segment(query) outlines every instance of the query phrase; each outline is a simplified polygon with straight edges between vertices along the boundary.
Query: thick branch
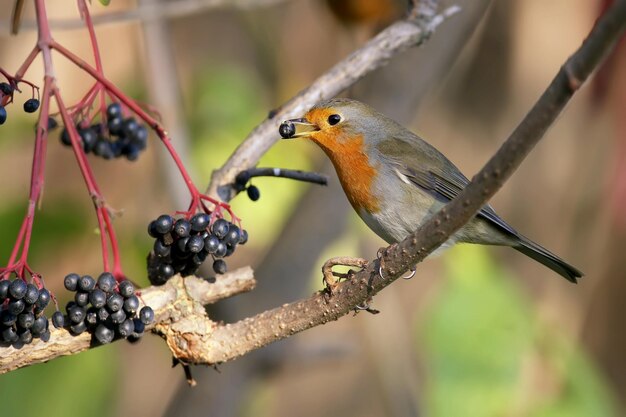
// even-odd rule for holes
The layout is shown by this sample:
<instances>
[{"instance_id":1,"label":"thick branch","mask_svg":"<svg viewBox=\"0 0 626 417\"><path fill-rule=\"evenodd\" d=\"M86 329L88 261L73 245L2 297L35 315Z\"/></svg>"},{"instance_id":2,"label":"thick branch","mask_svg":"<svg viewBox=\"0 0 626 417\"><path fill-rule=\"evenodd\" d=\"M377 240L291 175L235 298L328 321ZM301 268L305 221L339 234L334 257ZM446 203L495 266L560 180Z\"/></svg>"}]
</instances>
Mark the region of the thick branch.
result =
<instances>
[{"instance_id":1,"label":"thick branch","mask_svg":"<svg viewBox=\"0 0 626 417\"><path fill-rule=\"evenodd\" d=\"M151 306L155 312L155 327L160 327L164 323L171 323L184 316L187 320L194 320L197 325L204 325L208 327L217 325L207 318L203 306L240 293L250 291L255 287L255 282L251 268L245 267L218 277L212 282L193 277L188 277L184 279L177 277L172 278L163 286L142 289L140 299L146 304ZM37 338L30 344L26 345L19 349L8 347L0 349L0 374L30 365L48 361L57 357L78 353L95 346L91 342L91 335L86 332L77 336L72 336L66 329L56 329L52 328L50 340L46 343Z\"/></svg>"},{"instance_id":2,"label":"thick branch","mask_svg":"<svg viewBox=\"0 0 626 417\"><path fill-rule=\"evenodd\" d=\"M391 246L384 255L384 280L378 275L379 261L372 261L370 266L339 285L332 297L321 293L307 299L291 303L230 325L221 326L212 330L210 338L188 338L202 355L197 356L204 363L217 363L233 359L250 351L299 332L343 316L390 284L413 265L421 261L473 217L476 213L503 184L510 176L555 120L569 100L612 47L626 27L626 0L618 0L597 23L581 47L566 62L541 97L503 145L458 197L449 203L414 233L397 245Z\"/></svg>"},{"instance_id":3,"label":"thick branch","mask_svg":"<svg viewBox=\"0 0 626 417\"><path fill-rule=\"evenodd\" d=\"M426 8L419 5L420 13L413 13L407 18L391 25L317 79L308 87L271 114L269 118L256 127L222 167L214 172L207 190L208 195L218 196L227 202L237 194L233 184L236 176L240 171L254 167L261 157L280 137L277 132L277 122L291 118L298 117L320 100L333 97L359 80L369 73L383 66L394 56L413 46L419 46L429 38L434 30L447 18L461 9L455 6L449 8L437 16L434 11L427 14L421 12Z\"/></svg>"}]
</instances>

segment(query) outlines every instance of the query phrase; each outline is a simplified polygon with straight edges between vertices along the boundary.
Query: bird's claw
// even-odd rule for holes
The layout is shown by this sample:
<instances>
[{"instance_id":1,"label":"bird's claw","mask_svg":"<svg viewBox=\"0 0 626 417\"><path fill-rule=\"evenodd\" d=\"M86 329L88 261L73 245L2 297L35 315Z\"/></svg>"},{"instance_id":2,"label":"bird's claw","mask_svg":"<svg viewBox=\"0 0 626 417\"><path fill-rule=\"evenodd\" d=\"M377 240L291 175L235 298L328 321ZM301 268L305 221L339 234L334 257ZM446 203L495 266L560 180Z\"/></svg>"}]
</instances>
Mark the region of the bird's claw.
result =
<instances>
[{"instance_id":1,"label":"bird's claw","mask_svg":"<svg viewBox=\"0 0 626 417\"><path fill-rule=\"evenodd\" d=\"M409 270L411 271L409 275L407 276L403 276L402 278L406 280L409 280L415 276L416 272L416 266L414 266Z\"/></svg>"},{"instance_id":2,"label":"bird's claw","mask_svg":"<svg viewBox=\"0 0 626 417\"><path fill-rule=\"evenodd\" d=\"M365 303L356 305L353 310L354 310L355 315L360 311L366 311L370 313L371 314L379 314L380 312L379 310L371 308L370 304L367 302Z\"/></svg>"},{"instance_id":3,"label":"bird's claw","mask_svg":"<svg viewBox=\"0 0 626 417\"><path fill-rule=\"evenodd\" d=\"M386 255L387 249L388 248L380 248L377 253L377 256L379 264L378 273L381 279L385 281L384 273L383 275L384 263L384 256ZM408 280L414 277L416 273L416 266L413 266L410 271L411 271L409 275L407 276L402 277L403 279ZM393 243L392 246L397 244Z\"/></svg>"},{"instance_id":4,"label":"bird's claw","mask_svg":"<svg viewBox=\"0 0 626 417\"><path fill-rule=\"evenodd\" d=\"M360 269L366 268L369 262L366 260L361 258L347 257L335 257L326 261L322 267L323 280L329 293L332 295L338 283L338 279L350 277L350 273L345 274L331 271L334 266L341 266L356 267Z\"/></svg>"}]
</instances>

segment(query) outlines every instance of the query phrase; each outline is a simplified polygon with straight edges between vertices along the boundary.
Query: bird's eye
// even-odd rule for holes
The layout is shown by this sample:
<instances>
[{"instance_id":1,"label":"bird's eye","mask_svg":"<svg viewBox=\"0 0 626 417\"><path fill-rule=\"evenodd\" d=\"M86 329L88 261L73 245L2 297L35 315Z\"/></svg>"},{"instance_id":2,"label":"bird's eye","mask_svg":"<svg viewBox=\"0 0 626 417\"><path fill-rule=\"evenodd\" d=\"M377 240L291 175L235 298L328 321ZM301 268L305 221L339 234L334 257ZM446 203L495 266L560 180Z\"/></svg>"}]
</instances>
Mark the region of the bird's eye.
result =
<instances>
[{"instance_id":1,"label":"bird's eye","mask_svg":"<svg viewBox=\"0 0 626 417\"><path fill-rule=\"evenodd\" d=\"M328 124L332 126L338 124L341 120L341 116L337 114L333 114L328 117Z\"/></svg>"}]
</instances>

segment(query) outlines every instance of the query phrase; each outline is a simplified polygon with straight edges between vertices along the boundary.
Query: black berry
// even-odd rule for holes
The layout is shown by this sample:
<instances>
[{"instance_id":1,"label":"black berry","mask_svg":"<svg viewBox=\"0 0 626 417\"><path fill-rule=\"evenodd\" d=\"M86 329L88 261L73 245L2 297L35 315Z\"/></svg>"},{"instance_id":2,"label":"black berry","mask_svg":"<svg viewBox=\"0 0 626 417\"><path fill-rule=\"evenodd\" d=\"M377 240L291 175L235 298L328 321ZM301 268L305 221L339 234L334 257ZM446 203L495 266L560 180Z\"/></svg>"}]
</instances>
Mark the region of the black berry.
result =
<instances>
[{"instance_id":1,"label":"black berry","mask_svg":"<svg viewBox=\"0 0 626 417\"><path fill-rule=\"evenodd\" d=\"M3 310L1 314L0 315L0 323L5 326L11 326L16 323L17 317L17 315L12 313L11 312L7 310Z\"/></svg>"},{"instance_id":2,"label":"black berry","mask_svg":"<svg viewBox=\"0 0 626 417\"><path fill-rule=\"evenodd\" d=\"M260 191L257 186L251 185L246 189L247 194L251 201L255 201L259 200L260 196Z\"/></svg>"},{"instance_id":3,"label":"black berry","mask_svg":"<svg viewBox=\"0 0 626 417\"><path fill-rule=\"evenodd\" d=\"M198 232L203 230L207 228L209 224L210 220L210 216L205 213L197 213L191 218L190 222L191 226L191 230Z\"/></svg>"},{"instance_id":4,"label":"black berry","mask_svg":"<svg viewBox=\"0 0 626 417\"><path fill-rule=\"evenodd\" d=\"M39 289L33 284L29 283L28 285L27 283L27 288L24 297L24 301L29 304L34 304L37 300L39 296Z\"/></svg>"},{"instance_id":5,"label":"black berry","mask_svg":"<svg viewBox=\"0 0 626 417\"><path fill-rule=\"evenodd\" d=\"M133 295L134 295L135 290L134 286L131 281L127 280L125 280L119 283L119 293L124 297L129 297Z\"/></svg>"},{"instance_id":6,"label":"black berry","mask_svg":"<svg viewBox=\"0 0 626 417\"><path fill-rule=\"evenodd\" d=\"M86 306L89 302L89 293L80 291L75 294L74 300L76 304L77 305L82 307Z\"/></svg>"},{"instance_id":7,"label":"black berry","mask_svg":"<svg viewBox=\"0 0 626 417\"><path fill-rule=\"evenodd\" d=\"M134 326L133 321L132 319L127 319L124 321L118 326L117 331L120 336L125 338L133 334L134 330Z\"/></svg>"},{"instance_id":8,"label":"black berry","mask_svg":"<svg viewBox=\"0 0 626 417\"><path fill-rule=\"evenodd\" d=\"M1 84L0 82L0 92L4 95L11 95L13 92L13 88L10 84L6 82L2 82Z\"/></svg>"},{"instance_id":9,"label":"black berry","mask_svg":"<svg viewBox=\"0 0 626 417\"><path fill-rule=\"evenodd\" d=\"M279 133L281 137L285 139L293 137L295 135L296 131L294 123L290 121L284 121L279 127Z\"/></svg>"},{"instance_id":10,"label":"black berry","mask_svg":"<svg viewBox=\"0 0 626 417\"><path fill-rule=\"evenodd\" d=\"M220 242L218 238L217 237L213 235L209 235L204 241L204 247L206 252L210 254L211 254L215 253L217 249Z\"/></svg>"},{"instance_id":11,"label":"black berry","mask_svg":"<svg viewBox=\"0 0 626 417\"><path fill-rule=\"evenodd\" d=\"M228 233L229 227L229 223L227 220L223 219L219 219L214 222L212 229L213 233L218 239L222 239Z\"/></svg>"},{"instance_id":12,"label":"black berry","mask_svg":"<svg viewBox=\"0 0 626 417\"><path fill-rule=\"evenodd\" d=\"M35 304L36 308L42 311L46 308L49 303L51 299L51 297L50 293L46 288L42 288L39 292L39 295Z\"/></svg>"},{"instance_id":13,"label":"black berry","mask_svg":"<svg viewBox=\"0 0 626 417\"><path fill-rule=\"evenodd\" d=\"M94 335L97 341L102 344L107 344L113 341L114 336L114 332L103 324L99 324L96 328Z\"/></svg>"},{"instance_id":14,"label":"black berry","mask_svg":"<svg viewBox=\"0 0 626 417\"><path fill-rule=\"evenodd\" d=\"M132 295L125 300L123 306L124 311L130 314L133 314L138 310L139 306L139 300L136 295Z\"/></svg>"},{"instance_id":15,"label":"black berry","mask_svg":"<svg viewBox=\"0 0 626 417\"><path fill-rule=\"evenodd\" d=\"M195 235L190 237L188 242L187 243L186 248L188 252L195 253L201 252L204 246L204 240L201 236L197 235Z\"/></svg>"},{"instance_id":16,"label":"black berry","mask_svg":"<svg viewBox=\"0 0 626 417\"><path fill-rule=\"evenodd\" d=\"M64 279L64 284L65 288L69 291L76 291L80 277L78 274L72 273L67 275L66 275Z\"/></svg>"},{"instance_id":17,"label":"black berry","mask_svg":"<svg viewBox=\"0 0 626 417\"><path fill-rule=\"evenodd\" d=\"M225 244L230 245L235 245L239 243L241 236L240 229L235 225L231 224L229 228L228 232L225 237L224 235L223 241Z\"/></svg>"},{"instance_id":18,"label":"black berry","mask_svg":"<svg viewBox=\"0 0 626 417\"><path fill-rule=\"evenodd\" d=\"M97 283L98 288L105 292L111 292L115 288L116 282L115 278L112 274L108 272L105 272L99 275Z\"/></svg>"},{"instance_id":19,"label":"black berry","mask_svg":"<svg viewBox=\"0 0 626 417\"><path fill-rule=\"evenodd\" d=\"M84 308L77 305L73 307L68 310L68 317L72 323L79 323L83 321L85 317L86 310Z\"/></svg>"},{"instance_id":20,"label":"black berry","mask_svg":"<svg viewBox=\"0 0 626 417\"><path fill-rule=\"evenodd\" d=\"M4 280L0 280L0 301L2 301L8 297L9 295L9 289L11 282L11 281L7 279L2 279Z\"/></svg>"},{"instance_id":21,"label":"black berry","mask_svg":"<svg viewBox=\"0 0 626 417\"><path fill-rule=\"evenodd\" d=\"M7 307L8 311L15 315L17 315L23 312L25 308L26 304L24 300L22 299L18 299L20 300L15 300L9 303Z\"/></svg>"},{"instance_id":22,"label":"black berry","mask_svg":"<svg viewBox=\"0 0 626 417\"><path fill-rule=\"evenodd\" d=\"M23 313L18 315L17 319L17 323L21 328L26 329L30 328L34 324L35 318L34 314L32 313Z\"/></svg>"},{"instance_id":23,"label":"black berry","mask_svg":"<svg viewBox=\"0 0 626 417\"><path fill-rule=\"evenodd\" d=\"M122 309L124 300L122 296L114 293L109 296L107 300L106 304L108 308L111 312L116 312Z\"/></svg>"},{"instance_id":24,"label":"black berry","mask_svg":"<svg viewBox=\"0 0 626 417\"><path fill-rule=\"evenodd\" d=\"M31 327L31 331L33 335L38 337L46 330L48 326L48 322L45 316L41 316L37 318L36 318L32 326Z\"/></svg>"},{"instance_id":25,"label":"black berry","mask_svg":"<svg viewBox=\"0 0 626 417\"><path fill-rule=\"evenodd\" d=\"M11 343L17 342L19 338L16 331L11 327L7 327L2 333L2 337L6 342Z\"/></svg>"},{"instance_id":26,"label":"black berry","mask_svg":"<svg viewBox=\"0 0 626 417\"><path fill-rule=\"evenodd\" d=\"M225 261L221 259L218 259L214 261L213 266L213 270L218 274L225 274L227 271L227 266Z\"/></svg>"},{"instance_id":27,"label":"black berry","mask_svg":"<svg viewBox=\"0 0 626 417\"><path fill-rule=\"evenodd\" d=\"M107 297L106 293L102 289L98 288L96 289L95 289L89 293L89 301L92 306L96 308L100 308L105 306L107 301Z\"/></svg>"},{"instance_id":28,"label":"black berry","mask_svg":"<svg viewBox=\"0 0 626 417\"><path fill-rule=\"evenodd\" d=\"M15 299L20 299L24 297L26 293L27 289L27 285L22 279L16 278L17 279L13 280L9 287L9 294Z\"/></svg>"},{"instance_id":29,"label":"black berry","mask_svg":"<svg viewBox=\"0 0 626 417\"><path fill-rule=\"evenodd\" d=\"M79 290L87 292L87 291L91 291L95 288L96 282L93 277L92 277L88 275L83 275L79 280L78 284L78 288Z\"/></svg>"},{"instance_id":30,"label":"black berry","mask_svg":"<svg viewBox=\"0 0 626 417\"><path fill-rule=\"evenodd\" d=\"M121 103L111 103L107 108L107 116L108 118L112 118L121 116L122 112L122 108L120 104Z\"/></svg>"},{"instance_id":31,"label":"black berry","mask_svg":"<svg viewBox=\"0 0 626 417\"><path fill-rule=\"evenodd\" d=\"M121 324L127 317L125 311L121 309L117 311L116 311L110 315L110 319L113 324Z\"/></svg>"},{"instance_id":32,"label":"black berry","mask_svg":"<svg viewBox=\"0 0 626 417\"><path fill-rule=\"evenodd\" d=\"M189 236L191 229L191 225L187 220L183 219L180 219L176 221L174 228L174 232L177 236L182 238L187 237Z\"/></svg>"},{"instance_id":33,"label":"black berry","mask_svg":"<svg viewBox=\"0 0 626 417\"><path fill-rule=\"evenodd\" d=\"M58 311L55 311L52 316L52 322L55 328L60 328L64 327L65 323L65 318L62 312Z\"/></svg>"},{"instance_id":34,"label":"black berry","mask_svg":"<svg viewBox=\"0 0 626 417\"><path fill-rule=\"evenodd\" d=\"M155 228L158 233L163 234L169 233L172 230L173 226L173 220L171 216L165 214L158 217L155 222Z\"/></svg>"},{"instance_id":35,"label":"black berry","mask_svg":"<svg viewBox=\"0 0 626 417\"><path fill-rule=\"evenodd\" d=\"M219 242L214 254L215 257L220 258L226 256L228 249L226 245L222 242L221 241Z\"/></svg>"},{"instance_id":36,"label":"black berry","mask_svg":"<svg viewBox=\"0 0 626 417\"><path fill-rule=\"evenodd\" d=\"M239 244L243 245L244 244L248 241L248 232L245 230L241 230L240 239Z\"/></svg>"},{"instance_id":37,"label":"black berry","mask_svg":"<svg viewBox=\"0 0 626 417\"><path fill-rule=\"evenodd\" d=\"M151 307L147 306L145 306L140 310L139 314L139 318L142 323L146 325L147 325L151 324L154 320L154 312Z\"/></svg>"},{"instance_id":38,"label":"black berry","mask_svg":"<svg viewBox=\"0 0 626 417\"><path fill-rule=\"evenodd\" d=\"M70 330L72 334L77 335L81 334L85 331L87 330L87 324L83 321L81 321L81 322L70 325Z\"/></svg>"},{"instance_id":39,"label":"black berry","mask_svg":"<svg viewBox=\"0 0 626 417\"><path fill-rule=\"evenodd\" d=\"M26 101L23 105L23 107L24 111L28 113L32 113L38 110L40 104L38 99L32 98Z\"/></svg>"},{"instance_id":40,"label":"black berry","mask_svg":"<svg viewBox=\"0 0 626 417\"><path fill-rule=\"evenodd\" d=\"M33 336L30 330L25 330L18 334L18 341L24 344L28 344L32 342L33 338Z\"/></svg>"},{"instance_id":41,"label":"black berry","mask_svg":"<svg viewBox=\"0 0 626 417\"><path fill-rule=\"evenodd\" d=\"M170 254L171 247L170 246L166 246L160 239L156 239L153 248L154 254L159 257L164 258L169 256Z\"/></svg>"}]
</instances>

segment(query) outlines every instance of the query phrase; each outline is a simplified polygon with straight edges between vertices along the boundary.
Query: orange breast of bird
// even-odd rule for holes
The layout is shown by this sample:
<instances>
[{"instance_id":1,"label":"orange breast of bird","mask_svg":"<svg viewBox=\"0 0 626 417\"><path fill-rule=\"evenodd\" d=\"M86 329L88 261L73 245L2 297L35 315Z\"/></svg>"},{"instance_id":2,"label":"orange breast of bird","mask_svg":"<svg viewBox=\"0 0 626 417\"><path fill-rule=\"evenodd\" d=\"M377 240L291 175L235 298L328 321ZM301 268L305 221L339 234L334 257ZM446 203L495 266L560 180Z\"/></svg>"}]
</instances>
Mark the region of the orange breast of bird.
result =
<instances>
[{"instance_id":1,"label":"orange breast of bird","mask_svg":"<svg viewBox=\"0 0 626 417\"><path fill-rule=\"evenodd\" d=\"M311 139L325 151L334 166L347 198L357 212L362 209L374 214L380 210L380 201L372 194L372 188L376 175L376 169L371 164L366 152L362 135L338 138L336 132L319 131L311 135Z\"/></svg>"}]
</instances>

